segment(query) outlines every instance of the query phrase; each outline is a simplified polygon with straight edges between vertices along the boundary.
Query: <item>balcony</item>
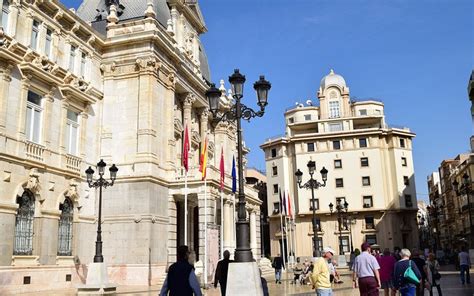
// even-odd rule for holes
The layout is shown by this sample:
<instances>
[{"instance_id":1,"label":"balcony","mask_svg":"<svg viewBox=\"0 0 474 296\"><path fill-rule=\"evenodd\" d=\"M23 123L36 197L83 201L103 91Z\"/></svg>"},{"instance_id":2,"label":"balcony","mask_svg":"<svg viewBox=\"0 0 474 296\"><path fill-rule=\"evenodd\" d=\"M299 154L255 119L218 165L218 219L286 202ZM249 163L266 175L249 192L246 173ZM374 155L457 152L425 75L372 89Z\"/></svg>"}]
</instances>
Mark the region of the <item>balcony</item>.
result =
<instances>
[{"instance_id":1,"label":"balcony","mask_svg":"<svg viewBox=\"0 0 474 296\"><path fill-rule=\"evenodd\" d=\"M28 141L25 141L25 146L26 158L41 162L45 161L44 160L43 155L44 155L45 147L39 144Z\"/></svg>"},{"instance_id":2,"label":"balcony","mask_svg":"<svg viewBox=\"0 0 474 296\"><path fill-rule=\"evenodd\" d=\"M66 156L66 169L79 173L80 172L82 160L79 157L68 154Z\"/></svg>"}]
</instances>

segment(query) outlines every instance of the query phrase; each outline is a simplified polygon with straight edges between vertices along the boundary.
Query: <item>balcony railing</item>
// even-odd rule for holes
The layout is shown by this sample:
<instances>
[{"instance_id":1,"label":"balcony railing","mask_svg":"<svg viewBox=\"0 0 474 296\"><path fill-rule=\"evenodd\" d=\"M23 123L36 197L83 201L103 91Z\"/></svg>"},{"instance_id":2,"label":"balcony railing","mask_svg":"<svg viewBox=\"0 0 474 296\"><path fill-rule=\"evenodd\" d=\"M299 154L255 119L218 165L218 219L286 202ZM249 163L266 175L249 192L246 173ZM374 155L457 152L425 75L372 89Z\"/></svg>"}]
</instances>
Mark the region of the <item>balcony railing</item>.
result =
<instances>
[{"instance_id":1,"label":"balcony railing","mask_svg":"<svg viewBox=\"0 0 474 296\"><path fill-rule=\"evenodd\" d=\"M26 155L27 158L42 162L44 161L43 155L45 150L45 147L39 144L28 141L25 141L25 145Z\"/></svg>"},{"instance_id":2,"label":"balcony railing","mask_svg":"<svg viewBox=\"0 0 474 296\"><path fill-rule=\"evenodd\" d=\"M66 157L66 168L69 170L76 172L80 172L80 168L82 161L79 157L67 154Z\"/></svg>"}]
</instances>

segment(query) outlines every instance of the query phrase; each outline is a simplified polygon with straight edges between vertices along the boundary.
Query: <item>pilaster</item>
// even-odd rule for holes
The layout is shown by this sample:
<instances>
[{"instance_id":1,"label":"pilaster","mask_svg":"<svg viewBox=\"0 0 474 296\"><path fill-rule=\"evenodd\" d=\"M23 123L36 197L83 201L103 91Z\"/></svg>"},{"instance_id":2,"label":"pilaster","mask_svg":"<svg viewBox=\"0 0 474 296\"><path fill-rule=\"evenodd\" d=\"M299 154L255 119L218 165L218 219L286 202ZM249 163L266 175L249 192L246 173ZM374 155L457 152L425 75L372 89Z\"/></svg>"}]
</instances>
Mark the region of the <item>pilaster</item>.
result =
<instances>
[{"instance_id":1,"label":"pilaster","mask_svg":"<svg viewBox=\"0 0 474 296\"><path fill-rule=\"evenodd\" d=\"M67 124L67 112L69 107L69 103L65 101L62 101L61 108L60 128L60 150L62 154L66 154L66 138L65 136Z\"/></svg>"},{"instance_id":2,"label":"pilaster","mask_svg":"<svg viewBox=\"0 0 474 296\"><path fill-rule=\"evenodd\" d=\"M81 122L80 123L80 136L79 151L78 155L79 155L84 159L86 156L86 147L87 131L87 127L88 115L86 112L88 108L87 106L85 109L86 111L81 112L80 115Z\"/></svg>"},{"instance_id":3,"label":"pilaster","mask_svg":"<svg viewBox=\"0 0 474 296\"><path fill-rule=\"evenodd\" d=\"M8 105L9 94L9 90L11 79L11 71L14 65L6 63L0 63L0 132L6 128L6 121Z\"/></svg>"},{"instance_id":4,"label":"pilaster","mask_svg":"<svg viewBox=\"0 0 474 296\"><path fill-rule=\"evenodd\" d=\"M16 35L16 30L19 12L19 0L15 0L13 1L12 1L9 7L10 12L9 14L8 27L7 29L8 35L14 38Z\"/></svg>"},{"instance_id":5,"label":"pilaster","mask_svg":"<svg viewBox=\"0 0 474 296\"><path fill-rule=\"evenodd\" d=\"M28 92L31 85L31 76L26 76L22 78L21 83L21 88L19 102L18 114L17 131L17 135L20 140L24 140L25 138L26 113L27 101Z\"/></svg>"},{"instance_id":6,"label":"pilaster","mask_svg":"<svg viewBox=\"0 0 474 296\"><path fill-rule=\"evenodd\" d=\"M51 141L51 136L50 136L52 125L51 126L53 117L51 116L53 103L54 101L53 94L55 90L55 87L51 87L49 94L48 92L44 97L44 110L43 125L44 127L42 131L42 137L44 145L48 148L52 148L50 147Z\"/></svg>"}]
</instances>

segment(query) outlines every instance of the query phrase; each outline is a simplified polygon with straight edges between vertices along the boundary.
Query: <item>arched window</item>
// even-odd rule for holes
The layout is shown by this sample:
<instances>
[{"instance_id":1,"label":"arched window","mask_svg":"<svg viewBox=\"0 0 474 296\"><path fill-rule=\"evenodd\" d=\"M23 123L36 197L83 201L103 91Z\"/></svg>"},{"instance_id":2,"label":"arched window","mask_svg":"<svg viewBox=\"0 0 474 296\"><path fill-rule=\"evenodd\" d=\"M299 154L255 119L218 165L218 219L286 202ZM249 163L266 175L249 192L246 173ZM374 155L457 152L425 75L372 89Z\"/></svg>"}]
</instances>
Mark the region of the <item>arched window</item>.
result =
<instances>
[{"instance_id":1,"label":"arched window","mask_svg":"<svg viewBox=\"0 0 474 296\"><path fill-rule=\"evenodd\" d=\"M32 255L33 247L32 243L33 241L33 231L34 209L34 198L33 194L29 191L25 190L23 194L17 198L17 202L19 206L16 217L15 226L15 234L14 251L14 255Z\"/></svg>"},{"instance_id":2,"label":"arched window","mask_svg":"<svg viewBox=\"0 0 474 296\"><path fill-rule=\"evenodd\" d=\"M329 118L339 118L340 116L340 105L336 91L331 91L329 97L330 97L329 106Z\"/></svg>"},{"instance_id":3,"label":"arched window","mask_svg":"<svg viewBox=\"0 0 474 296\"><path fill-rule=\"evenodd\" d=\"M58 256L72 256L72 245L73 211L74 209L72 201L66 197L63 204L60 204L60 208L61 214L59 222L58 239Z\"/></svg>"}]
</instances>

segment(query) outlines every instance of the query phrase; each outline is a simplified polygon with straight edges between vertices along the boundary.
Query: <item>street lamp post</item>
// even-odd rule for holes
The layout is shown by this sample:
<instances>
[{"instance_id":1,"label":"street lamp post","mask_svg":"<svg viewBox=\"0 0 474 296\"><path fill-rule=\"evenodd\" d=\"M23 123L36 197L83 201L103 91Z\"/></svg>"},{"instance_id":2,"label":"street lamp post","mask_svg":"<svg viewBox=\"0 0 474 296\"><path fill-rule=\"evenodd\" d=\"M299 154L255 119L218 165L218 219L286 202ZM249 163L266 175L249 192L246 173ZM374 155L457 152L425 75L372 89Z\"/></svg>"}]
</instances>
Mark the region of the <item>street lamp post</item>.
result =
<instances>
[{"instance_id":1,"label":"street lamp post","mask_svg":"<svg viewBox=\"0 0 474 296\"><path fill-rule=\"evenodd\" d=\"M464 173L462 177L462 184L460 184L456 179L453 183L453 186L456 193L459 197L460 197L465 194L467 198L467 204L469 219L469 223L470 237L469 241L470 247L474 246L474 242L473 241L474 237L474 233L472 221L471 204L471 196L473 192L472 185L472 183L470 177L467 173ZM460 210L462 211L462 206Z\"/></svg>"},{"instance_id":2,"label":"street lamp post","mask_svg":"<svg viewBox=\"0 0 474 296\"><path fill-rule=\"evenodd\" d=\"M312 199L311 198L312 204L312 217L313 239L313 257L317 257L319 252L317 233L316 214L315 197L314 190L320 187L324 187L326 186L328 170L324 166L320 172L322 179L322 183L313 178L316 168L316 163L313 161L309 161L307 165L309 174L310 174L310 178L307 182L302 185L302 177L303 173L298 169L295 173L297 180L298 187L301 188L311 189Z\"/></svg>"},{"instance_id":3,"label":"street lamp post","mask_svg":"<svg viewBox=\"0 0 474 296\"><path fill-rule=\"evenodd\" d=\"M94 171L90 166L85 172L87 177L87 181L90 188L99 188L99 199L98 218L97 237L95 249L94 263L103 262L102 246L101 227L102 200L102 187L106 188L113 185L116 179L118 169L114 164L109 168L110 176L110 182L103 178L103 176L105 171L106 163L101 159L97 165L99 177L95 182L93 179Z\"/></svg>"},{"instance_id":4,"label":"street lamp post","mask_svg":"<svg viewBox=\"0 0 474 296\"><path fill-rule=\"evenodd\" d=\"M336 203L336 213L338 218L339 238L339 251L340 255L343 255L342 236L342 227L341 222L348 210L348 205L347 201L344 201L344 204L341 204L341 200L337 198ZM329 207L331 214L334 212L334 205L330 202Z\"/></svg>"},{"instance_id":5,"label":"street lamp post","mask_svg":"<svg viewBox=\"0 0 474 296\"><path fill-rule=\"evenodd\" d=\"M355 219L351 216L348 216L346 220L346 223L350 225L349 226L348 229L349 227L350 239L350 247L351 253L354 251L353 244L352 227L352 224L354 220ZM347 229L347 226L346 227Z\"/></svg>"},{"instance_id":6,"label":"street lamp post","mask_svg":"<svg viewBox=\"0 0 474 296\"><path fill-rule=\"evenodd\" d=\"M209 102L209 109L213 116L213 124L216 125L220 122L236 122L237 128L238 176L239 189L238 194L238 221L236 222L237 240L237 244L234 258L236 262L252 262L253 258L250 246L250 230L249 223L246 219L246 211L245 206L246 204L244 190L243 163L242 132L241 123L241 119L249 121L253 118L263 116L268 97L268 93L272 85L265 80L264 76L260 76L260 79L253 84L257 94L257 104L260 108L260 111L255 111L241 103L243 96L244 84L246 80L244 75L240 74L239 70L235 69L233 74L229 78L232 88L232 95L235 100L235 102L228 111L218 114L219 104L221 95L221 91L215 87L215 84L211 84L210 88L206 92L206 96Z\"/></svg>"}]
</instances>

